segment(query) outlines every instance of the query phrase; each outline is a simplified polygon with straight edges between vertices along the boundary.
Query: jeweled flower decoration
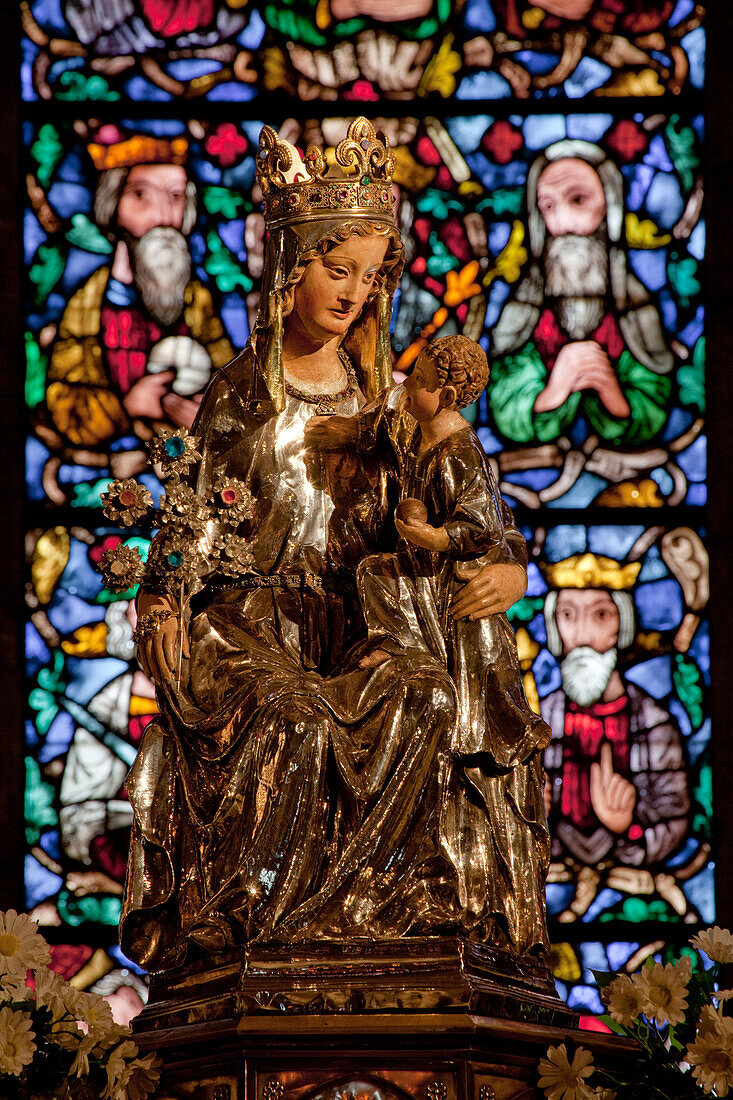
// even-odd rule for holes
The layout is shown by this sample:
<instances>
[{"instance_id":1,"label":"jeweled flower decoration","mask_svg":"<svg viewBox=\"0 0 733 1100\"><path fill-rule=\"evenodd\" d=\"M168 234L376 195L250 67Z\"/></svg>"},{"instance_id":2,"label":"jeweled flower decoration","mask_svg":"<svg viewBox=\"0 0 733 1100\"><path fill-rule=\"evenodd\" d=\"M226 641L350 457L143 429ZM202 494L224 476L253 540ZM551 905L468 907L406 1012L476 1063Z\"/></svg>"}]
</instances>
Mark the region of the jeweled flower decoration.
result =
<instances>
[{"instance_id":1,"label":"jeweled flower decoration","mask_svg":"<svg viewBox=\"0 0 733 1100\"><path fill-rule=\"evenodd\" d=\"M148 450L152 462L160 464L164 477L173 474L181 475L195 462L200 459L201 455L197 447L197 441L185 428L174 429L163 427L158 427L156 436L148 443Z\"/></svg>"},{"instance_id":2,"label":"jeweled flower decoration","mask_svg":"<svg viewBox=\"0 0 733 1100\"><path fill-rule=\"evenodd\" d=\"M133 479L111 481L107 491L101 497L104 504L104 515L113 522L130 526L142 519L147 514L153 503L151 495L147 488Z\"/></svg>"},{"instance_id":3,"label":"jeweled flower decoration","mask_svg":"<svg viewBox=\"0 0 733 1100\"><path fill-rule=\"evenodd\" d=\"M145 564L138 548L121 543L105 551L103 556L101 569L105 584L109 588L115 592L122 592L141 583L145 570Z\"/></svg>"},{"instance_id":4,"label":"jeweled flower decoration","mask_svg":"<svg viewBox=\"0 0 733 1100\"><path fill-rule=\"evenodd\" d=\"M221 541L220 567L223 574L230 576L235 576L249 570L252 566L254 560L250 545L245 538L234 534L226 534Z\"/></svg>"},{"instance_id":5,"label":"jeweled flower decoration","mask_svg":"<svg viewBox=\"0 0 733 1100\"><path fill-rule=\"evenodd\" d=\"M724 1015L725 1003L733 998L733 989L716 989L719 965L733 960L733 937L729 931L716 926L697 933L689 942L696 954L687 949L682 958L666 965L651 956L638 973L615 975L596 973L609 1014L601 1018L615 1033L636 1041L638 1049L632 1058L595 1066L591 1054L578 1045L571 1060L565 1045L551 1047L539 1067L539 1084L548 1100L639 1100L647 1097L664 1100L703 1100L707 1096L725 1097L733 1093L733 1017Z\"/></svg>"},{"instance_id":6,"label":"jeweled flower decoration","mask_svg":"<svg viewBox=\"0 0 733 1100\"><path fill-rule=\"evenodd\" d=\"M160 520L162 527L173 526L181 533L188 532L194 537L198 537L204 532L205 526L212 514L210 505L186 483L174 479L167 487L161 498L160 507Z\"/></svg>"},{"instance_id":7,"label":"jeweled flower decoration","mask_svg":"<svg viewBox=\"0 0 733 1100\"><path fill-rule=\"evenodd\" d=\"M235 478L220 476L214 482L215 501L219 517L232 523L238 524L244 520L253 518L255 511L255 498L243 482Z\"/></svg>"},{"instance_id":8,"label":"jeweled flower decoration","mask_svg":"<svg viewBox=\"0 0 733 1100\"><path fill-rule=\"evenodd\" d=\"M0 980L0 1096L11 1096L17 1100L85 1100L91 1096L111 1100L144 1100L153 1093L158 1082L160 1062L153 1053L141 1057L128 1028L115 1025L109 1003L101 996L75 989L46 965L50 957L48 947L31 918L11 910L0 914L0 949L6 964Z\"/></svg>"},{"instance_id":9,"label":"jeweled flower decoration","mask_svg":"<svg viewBox=\"0 0 733 1100\"><path fill-rule=\"evenodd\" d=\"M149 568L152 575L158 580L192 583L206 568L206 560L197 542L183 532L174 528L164 528L152 544L149 559Z\"/></svg>"},{"instance_id":10,"label":"jeweled flower decoration","mask_svg":"<svg viewBox=\"0 0 733 1100\"><path fill-rule=\"evenodd\" d=\"M110 589L120 593L145 581L153 589L167 591L182 584L196 585L206 575L232 577L248 571L253 561L250 545L239 534L240 524L255 517L256 500L244 481L219 473L206 498L194 489L188 476L189 467L201 458L196 438L184 430L161 427L148 446L151 460L159 466L164 489L158 510L151 509L152 498L146 487L131 478L112 481L103 497L107 518L128 527L148 513L161 529L151 543L145 565L137 548L120 544L109 547L101 556L104 581Z\"/></svg>"}]
</instances>

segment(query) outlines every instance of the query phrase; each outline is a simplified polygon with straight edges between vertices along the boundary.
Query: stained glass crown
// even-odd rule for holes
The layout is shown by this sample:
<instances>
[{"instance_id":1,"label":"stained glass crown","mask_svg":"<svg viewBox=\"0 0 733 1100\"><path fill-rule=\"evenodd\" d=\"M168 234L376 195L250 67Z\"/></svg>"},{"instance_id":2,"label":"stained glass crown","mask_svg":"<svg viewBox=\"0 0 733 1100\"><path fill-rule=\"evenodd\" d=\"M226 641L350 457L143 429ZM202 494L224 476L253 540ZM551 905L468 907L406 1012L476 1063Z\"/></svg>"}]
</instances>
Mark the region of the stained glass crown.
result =
<instances>
[{"instance_id":1,"label":"stained glass crown","mask_svg":"<svg viewBox=\"0 0 733 1100\"><path fill-rule=\"evenodd\" d=\"M265 126L260 134L257 176L263 195L266 224L271 230L290 223L330 218L340 216L394 222L391 185L395 162L387 137L363 117L358 117L349 124L346 137L334 149L334 163L329 164L322 150L311 145L303 158L293 145L278 136L272 128Z\"/></svg>"}]
</instances>

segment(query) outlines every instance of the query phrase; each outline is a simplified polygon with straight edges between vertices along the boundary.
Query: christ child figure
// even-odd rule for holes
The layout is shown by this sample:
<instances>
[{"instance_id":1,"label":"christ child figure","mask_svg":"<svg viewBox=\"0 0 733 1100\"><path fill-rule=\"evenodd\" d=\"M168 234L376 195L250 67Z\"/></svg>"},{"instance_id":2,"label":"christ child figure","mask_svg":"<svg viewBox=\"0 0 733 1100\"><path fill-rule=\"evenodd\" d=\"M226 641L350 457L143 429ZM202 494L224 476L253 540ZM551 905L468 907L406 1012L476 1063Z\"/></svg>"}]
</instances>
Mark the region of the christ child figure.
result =
<instances>
[{"instance_id":1,"label":"christ child figure","mask_svg":"<svg viewBox=\"0 0 733 1100\"><path fill-rule=\"evenodd\" d=\"M394 515L398 538L394 552L369 554L357 567L357 590L368 633L361 644L360 662L363 668L378 667L396 653L411 652L417 668L426 654L438 659L451 676L456 692L457 720L447 732L439 779L444 792L436 848L451 889L423 899L423 904L482 941L520 954L547 942L544 908L544 887L550 851L542 789L541 752L551 738L548 725L528 706L514 635L503 609L517 590L516 570L522 570L526 587L526 547L501 496L476 433L459 412L478 399L490 376L487 358L480 346L464 336L449 336L426 345L404 385L388 390L354 417L313 418L312 443L325 448L349 442L364 456L377 449L395 472L400 498ZM476 608L465 594L465 582L484 565L498 566L490 592L496 610L483 618L472 618ZM453 910L452 896L461 897L460 909Z\"/></svg>"},{"instance_id":2,"label":"christ child figure","mask_svg":"<svg viewBox=\"0 0 733 1100\"><path fill-rule=\"evenodd\" d=\"M459 411L478 399L489 378L487 357L479 345L460 334L439 339L425 346L404 385L401 403L398 390L388 394L381 415L399 465L400 501L394 514L398 540L395 552L370 555L359 564L356 581L368 633L362 665L378 665L397 649L414 651L416 662L426 650L442 662L455 684L458 716L446 749L445 793L438 844L462 899L463 930L519 952L546 938L543 899L550 848L542 792L541 751L549 741L550 729L526 699L513 629L502 610L480 619L463 615L457 598L462 585L482 563L519 564L510 540L520 539L509 509L502 499L479 439ZM378 442L385 432L361 430L360 445L371 437ZM412 418L412 428L395 424ZM498 607L507 605L497 592Z\"/></svg>"},{"instance_id":3,"label":"christ child figure","mask_svg":"<svg viewBox=\"0 0 733 1100\"><path fill-rule=\"evenodd\" d=\"M463 755L490 753L498 767L510 767L526 758L548 734L544 722L531 709L525 697L514 635L505 613L499 611L483 619L458 618L450 612L461 587L481 563L513 560L504 535L514 520L501 497L478 436L459 411L476 401L487 384L490 370L485 352L477 343L461 335L443 337L426 345L402 388L401 412L416 422L414 432L401 435L403 446L397 449L401 498L395 512L395 525L399 539L395 553L371 555L362 561L356 577L370 644L361 664L372 666L380 663L396 648L427 649L446 666L457 688L460 719L454 747Z\"/></svg>"}]
</instances>

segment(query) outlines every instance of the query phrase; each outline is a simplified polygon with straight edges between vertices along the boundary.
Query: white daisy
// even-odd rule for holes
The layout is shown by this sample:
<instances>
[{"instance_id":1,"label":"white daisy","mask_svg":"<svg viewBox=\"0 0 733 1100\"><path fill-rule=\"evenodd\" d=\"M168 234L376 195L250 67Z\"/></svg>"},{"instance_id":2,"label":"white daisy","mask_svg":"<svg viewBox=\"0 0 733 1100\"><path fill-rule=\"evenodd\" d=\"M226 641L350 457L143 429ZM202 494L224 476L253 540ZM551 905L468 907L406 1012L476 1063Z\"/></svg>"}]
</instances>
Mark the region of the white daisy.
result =
<instances>
[{"instance_id":1,"label":"white daisy","mask_svg":"<svg viewBox=\"0 0 733 1100\"><path fill-rule=\"evenodd\" d=\"M728 963L733 961L733 936L731 932L718 926L714 926L699 933L690 940L691 945L698 950L704 952L713 962Z\"/></svg>"},{"instance_id":2,"label":"white daisy","mask_svg":"<svg viewBox=\"0 0 733 1100\"><path fill-rule=\"evenodd\" d=\"M38 933L38 924L27 916L12 909L0 914L0 972L10 978L17 977L24 981L28 969L44 966L50 962L50 954L47 943Z\"/></svg>"},{"instance_id":3,"label":"white daisy","mask_svg":"<svg viewBox=\"0 0 733 1100\"><path fill-rule=\"evenodd\" d=\"M558 1047L550 1046L547 1052L547 1058L542 1058L539 1063L539 1084L548 1100L584 1100L589 1094L589 1089L584 1080L593 1073L593 1057L591 1053L580 1046L570 1063L566 1048L563 1042Z\"/></svg>"},{"instance_id":4,"label":"white daisy","mask_svg":"<svg viewBox=\"0 0 733 1100\"><path fill-rule=\"evenodd\" d=\"M32 1030L32 1022L29 1014L3 1007L0 1011L0 1072L19 1077L24 1067L32 1062L36 1047L34 1042L35 1034Z\"/></svg>"}]
</instances>

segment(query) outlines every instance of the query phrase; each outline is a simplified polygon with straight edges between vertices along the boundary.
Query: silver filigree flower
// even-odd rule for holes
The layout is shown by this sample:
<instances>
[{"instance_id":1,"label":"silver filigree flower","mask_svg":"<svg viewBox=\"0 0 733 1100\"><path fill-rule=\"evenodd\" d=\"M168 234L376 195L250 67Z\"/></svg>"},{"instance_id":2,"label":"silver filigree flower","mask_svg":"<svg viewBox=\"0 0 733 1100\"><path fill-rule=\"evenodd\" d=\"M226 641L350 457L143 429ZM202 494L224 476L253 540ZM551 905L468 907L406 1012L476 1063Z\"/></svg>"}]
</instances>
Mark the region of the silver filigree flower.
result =
<instances>
[{"instance_id":1,"label":"silver filigree flower","mask_svg":"<svg viewBox=\"0 0 733 1100\"><path fill-rule=\"evenodd\" d=\"M236 576L246 572L253 566L254 558L249 542L244 538L235 534L227 534L220 541L220 566L221 572L228 576Z\"/></svg>"}]
</instances>

